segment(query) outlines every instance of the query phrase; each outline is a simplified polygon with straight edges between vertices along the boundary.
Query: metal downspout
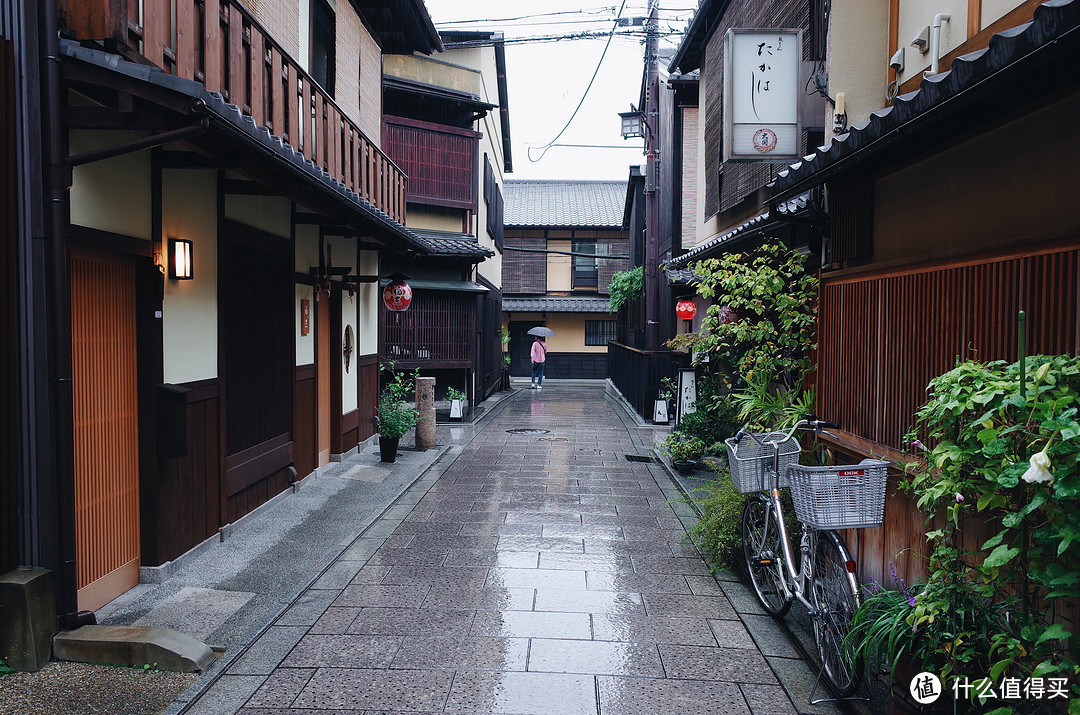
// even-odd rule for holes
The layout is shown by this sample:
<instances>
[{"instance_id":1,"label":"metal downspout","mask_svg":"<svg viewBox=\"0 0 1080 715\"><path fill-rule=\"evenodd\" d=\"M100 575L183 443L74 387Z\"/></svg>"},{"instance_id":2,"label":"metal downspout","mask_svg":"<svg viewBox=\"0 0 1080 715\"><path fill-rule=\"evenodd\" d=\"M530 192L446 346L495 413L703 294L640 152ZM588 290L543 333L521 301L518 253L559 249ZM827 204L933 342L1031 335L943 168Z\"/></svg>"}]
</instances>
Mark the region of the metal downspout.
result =
<instances>
[{"instance_id":1,"label":"metal downspout","mask_svg":"<svg viewBox=\"0 0 1080 715\"><path fill-rule=\"evenodd\" d=\"M57 609L65 617L73 615L78 611L76 556L71 319L67 240L69 209L70 172L64 165L66 146L62 122L62 101L56 0L41 0L39 6L41 61L41 82L44 216L43 269L45 284L45 317L48 352L47 367L49 402L52 426L53 477L55 482L59 571L56 585Z\"/></svg>"}]
</instances>

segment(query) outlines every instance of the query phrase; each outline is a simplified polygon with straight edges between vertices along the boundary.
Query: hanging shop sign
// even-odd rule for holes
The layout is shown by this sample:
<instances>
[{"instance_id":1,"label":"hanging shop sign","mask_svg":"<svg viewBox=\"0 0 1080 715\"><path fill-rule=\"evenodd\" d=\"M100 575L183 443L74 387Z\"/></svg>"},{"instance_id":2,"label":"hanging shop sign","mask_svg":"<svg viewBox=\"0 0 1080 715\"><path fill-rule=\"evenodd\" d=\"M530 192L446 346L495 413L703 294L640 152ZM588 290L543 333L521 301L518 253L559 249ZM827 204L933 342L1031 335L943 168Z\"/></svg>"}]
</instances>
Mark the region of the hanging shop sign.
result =
<instances>
[{"instance_id":1,"label":"hanging shop sign","mask_svg":"<svg viewBox=\"0 0 1080 715\"><path fill-rule=\"evenodd\" d=\"M724 126L723 137L724 161L790 161L799 159L800 126L798 109L799 95L799 73L801 61L801 30L729 29L726 35L724 73Z\"/></svg>"},{"instance_id":2,"label":"hanging shop sign","mask_svg":"<svg viewBox=\"0 0 1080 715\"><path fill-rule=\"evenodd\" d=\"M412 301L412 288L403 280L398 279L390 282L383 290L383 297L384 303L388 310L398 312L407 310Z\"/></svg>"}]
</instances>

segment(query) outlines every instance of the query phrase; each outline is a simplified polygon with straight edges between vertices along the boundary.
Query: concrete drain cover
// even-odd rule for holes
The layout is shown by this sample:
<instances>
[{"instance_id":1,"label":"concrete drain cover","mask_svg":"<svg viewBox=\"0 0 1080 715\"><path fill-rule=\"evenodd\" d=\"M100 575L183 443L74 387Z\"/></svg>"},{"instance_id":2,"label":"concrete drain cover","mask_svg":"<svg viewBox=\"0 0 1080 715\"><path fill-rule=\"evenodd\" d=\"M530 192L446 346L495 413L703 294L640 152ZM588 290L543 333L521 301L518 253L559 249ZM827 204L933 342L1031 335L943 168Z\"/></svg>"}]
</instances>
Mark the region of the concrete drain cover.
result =
<instances>
[{"instance_id":1,"label":"concrete drain cover","mask_svg":"<svg viewBox=\"0 0 1080 715\"><path fill-rule=\"evenodd\" d=\"M653 458L649 456L626 454L625 457L627 461L634 462L654 462Z\"/></svg>"},{"instance_id":2,"label":"concrete drain cover","mask_svg":"<svg viewBox=\"0 0 1080 715\"><path fill-rule=\"evenodd\" d=\"M549 434L550 430L530 428L518 428L516 429L512 429L506 430L507 433L519 435L534 435Z\"/></svg>"}]
</instances>

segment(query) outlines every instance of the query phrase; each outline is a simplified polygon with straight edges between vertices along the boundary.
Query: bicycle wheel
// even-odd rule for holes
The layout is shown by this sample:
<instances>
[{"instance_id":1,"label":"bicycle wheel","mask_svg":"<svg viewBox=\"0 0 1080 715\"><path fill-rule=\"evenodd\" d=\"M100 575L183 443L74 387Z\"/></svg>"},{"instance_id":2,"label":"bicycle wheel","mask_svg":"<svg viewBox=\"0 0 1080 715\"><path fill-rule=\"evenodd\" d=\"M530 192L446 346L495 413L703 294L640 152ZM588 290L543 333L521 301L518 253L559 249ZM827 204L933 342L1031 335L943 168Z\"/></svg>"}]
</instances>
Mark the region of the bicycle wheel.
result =
<instances>
[{"instance_id":1,"label":"bicycle wheel","mask_svg":"<svg viewBox=\"0 0 1080 715\"><path fill-rule=\"evenodd\" d=\"M854 663L849 649L845 647L844 640L859 602L857 586L854 574L847 567L850 556L842 539L833 531L818 532L814 552L812 593L816 613L813 619L814 633L825 676L838 697L850 696L858 687L862 677L862 670Z\"/></svg>"},{"instance_id":2,"label":"bicycle wheel","mask_svg":"<svg viewBox=\"0 0 1080 715\"><path fill-rule=\"evenodd\" d=\"M766 612L775 617L783 617L789 610L792 601L783 588L783 555L779 531L774 521L770 502L759 493L749 496L744 507L741 526L744 556L748 573L755 592Z\"/></svg>"}]
</instances>

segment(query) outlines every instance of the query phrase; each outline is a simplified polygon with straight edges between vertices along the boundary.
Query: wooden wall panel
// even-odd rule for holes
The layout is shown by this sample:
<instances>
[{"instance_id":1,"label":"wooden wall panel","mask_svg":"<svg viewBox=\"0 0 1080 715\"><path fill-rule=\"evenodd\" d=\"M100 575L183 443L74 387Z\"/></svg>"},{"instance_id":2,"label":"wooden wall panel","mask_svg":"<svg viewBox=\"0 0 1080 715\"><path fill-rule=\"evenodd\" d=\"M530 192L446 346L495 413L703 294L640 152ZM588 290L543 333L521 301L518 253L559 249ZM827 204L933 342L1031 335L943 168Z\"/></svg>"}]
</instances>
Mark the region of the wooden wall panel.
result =
<instances>
[{"instance_id":1,"label":"wooden wall panel","mask_svg":"<svg viewBox=\"0 0 1080 715\"><path fill-rule=\"evenodd\" d=\"M130 261L76 250L71 261L72 339L77 567L80 608L96 609L138 583L139 549L139 470L135 298L135 267Z\"/></svg>"},{"instance_id":2,"label":"wooden wall panel","mask_svg":"<svg viewBox=\"0 0 1080 715\"><path fill-rule=\"evenodd\" d=\"M374 418L378 400L378 386L379 372L378 357L374 355L356 357L356 364L358 387L358 410L357 437L358 441L363 441L375 434L376 430Z\"/></svg>"},{"instance_id":3,"label":"wooden wall panel","mask_svg":"<svg viewBox=\"0 0 1080 715\"><path fill-rule=\"evenodd\" d=\"M316 382L314 365L297 366L294 390L294 415L292 432L294 444L293 458L298 478L304 478L313 472L316 466L315 430L316 418Z\"/></svg>"}]
</instances>

